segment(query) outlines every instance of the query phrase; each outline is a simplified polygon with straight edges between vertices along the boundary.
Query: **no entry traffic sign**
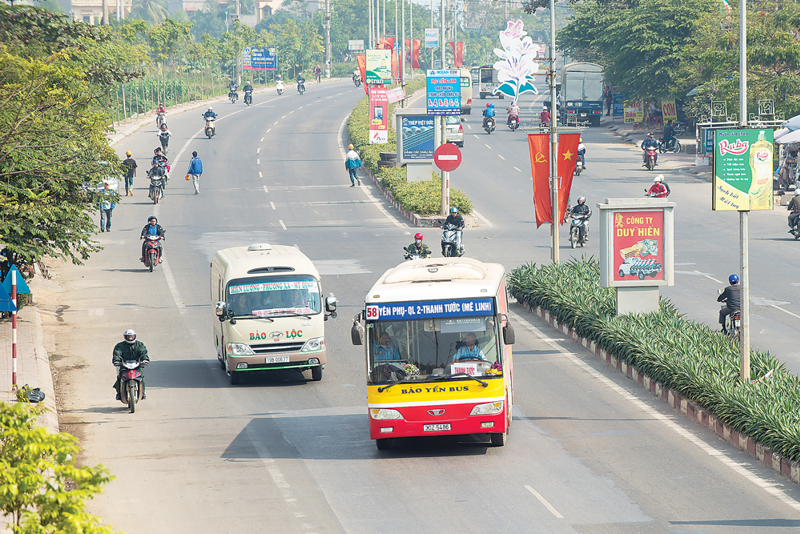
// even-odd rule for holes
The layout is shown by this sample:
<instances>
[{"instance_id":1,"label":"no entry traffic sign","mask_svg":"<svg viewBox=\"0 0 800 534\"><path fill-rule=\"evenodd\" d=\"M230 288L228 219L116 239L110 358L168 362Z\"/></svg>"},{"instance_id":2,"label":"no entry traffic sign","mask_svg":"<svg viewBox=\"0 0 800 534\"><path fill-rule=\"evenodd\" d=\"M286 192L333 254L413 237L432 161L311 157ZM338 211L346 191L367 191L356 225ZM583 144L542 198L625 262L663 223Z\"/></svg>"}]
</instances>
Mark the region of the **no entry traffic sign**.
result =
<instances>
[{"instance_id":1,"label":"no entry traffic sign","mask_svg":"<svg viewBox=\"0 0 800 534\"><path fill-rule=\"evenodd\" d=\"M450 143L446 143L439 146L434 153L434 161L437 167L443 171L448 172L455 170L460 165L462 157L460 149L456 146Z\"/></svg>"}]
</instances>

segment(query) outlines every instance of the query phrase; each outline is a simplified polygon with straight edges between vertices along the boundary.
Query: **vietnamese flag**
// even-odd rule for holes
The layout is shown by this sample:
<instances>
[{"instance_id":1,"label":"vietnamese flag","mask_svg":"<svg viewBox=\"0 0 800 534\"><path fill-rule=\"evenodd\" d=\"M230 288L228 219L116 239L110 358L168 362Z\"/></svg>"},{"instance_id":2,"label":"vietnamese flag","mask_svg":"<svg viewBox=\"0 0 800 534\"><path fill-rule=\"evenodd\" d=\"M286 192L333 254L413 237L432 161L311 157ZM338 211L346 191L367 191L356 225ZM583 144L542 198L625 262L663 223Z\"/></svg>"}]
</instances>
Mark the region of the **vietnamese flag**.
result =
<instances>
[{"instance_id":1,"label":"vietnamese flag","mask_svg":"<svg viewBox=\"0 0 800 534\"><path fill-rule=\"evenodd\" d=\"M558 159L557 170L559 178L559 221L563 221L568 206L572 183L577 160L577 153L581 135L580 133L567 133L559 135L557 148L559 153Z\"/></svg>"},{"instance_id":2,"label":"vietnamese flag","mask_svg":"<svg viewBox=\"0 0 800 534\"><path fill-rule=\"evenodd\" d=\"M391 38L383 38L378 40L378 48L386 49L390 50L394 50L395 42L395 38L393 37Z\"/></svg>"},{"instance_id":3,"label":"vietnamese flag","mask_svg":"<svg viewBox=\"0 0 800 534\"><path fill-rule=\"evenodd\" d=\"M553 223L552 210L552 202L550 184L549 134L529 134L528 139L532 173L535 211L537 228L545 223ZM558 219L560 223L563 221L568 204L577 156L577 150L580 139L580 133L570 133L566 134L559 134L558 145L557 170L559 178L559 208Z\"/></svg>"},{"instance_id":4,"label":"vietnamese flag","mask_svg":"<svg viewBox=\"0 0 800 534\"><path fill-rule=\"evenodd\" d=\"M361 77L363 86L366 94L368 94L368 90L366 80L366 58L365 54L357 54L356 57L358 67Z\"/></svg>"},{"instance_id":5,"label":"vietnamese flag","mask_svg":"<svg viewBox=\"0 0 800 534\"><path fill-rule=\"evenodd\" d=\"M420 69L419 60L419 53L421 44L421 40L417 39L413 39L413 48L410 40L406 38L405 43L407 51L407 56L406 60L411 62L412 69Z\"/></svg>"},{"instance_id":6,"label":"vietnamese flag","mask_svg":"<svg viewBox=\"0 0 800 534\"><path fill-rule=\"evenodd\" d=\"M463 40L458 42L448 42L448 43L453 51L454 59L454 64L456 68L461 68L463 63L463 50L464 44Z\"/></svg>"}]
</instances>

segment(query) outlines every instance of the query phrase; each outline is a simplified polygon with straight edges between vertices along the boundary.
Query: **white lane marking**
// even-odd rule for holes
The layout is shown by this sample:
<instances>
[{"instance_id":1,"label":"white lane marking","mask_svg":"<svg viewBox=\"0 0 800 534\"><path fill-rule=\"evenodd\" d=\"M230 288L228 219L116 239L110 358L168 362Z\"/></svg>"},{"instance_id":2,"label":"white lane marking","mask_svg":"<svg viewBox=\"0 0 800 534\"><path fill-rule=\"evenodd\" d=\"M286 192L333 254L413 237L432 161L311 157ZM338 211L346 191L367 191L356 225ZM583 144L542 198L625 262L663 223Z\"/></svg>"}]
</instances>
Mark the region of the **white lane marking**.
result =
<instances>
[{"instance_id":1,"label":"white lane marking","mask_svg":"<svg viewBox=\"0 0 800 534\"><path fill-rule=\"evenodd\" d=\"M271 128L270 128L265 132L268 133L271 131Z\"/></svg>"},{"instance_id":2,"label":"white lane marking","mask_svg":"<svg viewBox=\"0 0 800 534\"><path fill-rule=\"evenodd\" d=\"M273 210L276 210L276 208L273 202L271 200L270 205Z\"/></svg>"},{"instance_id":3,"label":"white lane marking","mask_svg":"<svg viewBox=\"0 0 800 534\"><path fill-rule=\"evenodd\" d=\"M467 124L468 128L468 129L472 129L471 126L472 125Z\"/></svg>"},{"instance_id":4,"label":"white lane marking","mask_svg":"<svg viewBox=\"0 0 800 534\"><path fill-rule=\"evenodd\" d=\"M562 340L548 337L539 329L526 321L518 313L510 311L509 313L530 331L553 348L561 353L574 364L582 369L605 386L615 392L641 410L693 444L754 484L796 510L800 512L800 504L785 493L774 486L774 482L770 481L750 472L720 450L708 444L699 437L674 422L673 418L660 413L596 370L579 358L576 354L561 346Z\"/></svg>"},{"instance_id":5,"label":"white lane marking","mask_svg":"<svg viewBox=\"0 0 800 534\"><path fill-rule=\"evenodd\" d=\"M294 111L290 111L289 114L295 113L294 112Z\"/></svg>"},{"instance_id":6,"label":"white lane marking","mask_svg":"<svg viewBox=\"0 0 800 534\"><path fill-rule=\"evenodd\" d=\"M696 263L692 262L689 262L685 263L675 263L672 265L677 266L685 266L696 265Z\"/></svg>"},{"instance_id":7,"label":"white lane marking","mask_svg":"<svg viewBox=\"0 0 800 534\"><path fill-rule=\"evenodd\" d=\"M536 497L555 517L559 519L563 519L565 517L557 511L546 499L529 485L525 484L524 487Z\"/></svg>"},{"instance_id":8,"label":"white lane marking","mask_svg":"<svg viewBox=\"0 0 800 534\"><path fill-rule=\"evenodd\" d=\"M259 171L259 177L262 178L263 178L263 175L261 171Z\"/></svg>"},{"instance_id":9,"label":"white lane marking","mask_svg":"<svg viewBox=\"0 0 800 534\"><path fill-rule=\"evenodd\" d=\"M257 158L257 164L260 164L260 158Z\"/></svg>"},{"instance_id":10,"label":"white lane marking","mask_svg":"<svg viewBox=\"0 0 800 534\"><path fill-rule=\"evenodd\" d=\"M702 273L703 276L719 284L722 284L722 282L712 277L708 274L706 273ZM695 273L700 273L700 271L696 270L695 269Z\"/></svg>"},{"instance_id":11,"label":"white lane marking","mask_svg":"<svg viewBox=\"0 0 800 534\"><path fill-rule=\"evenodd\" d=\"M281 226L284 230L287 230L287 228L283 221L281 220L279 220L279 222Z\"/></svg>"},{"instance_id":12,"label":"white lane marking","mask_svg":"<svg viewBox=\"0 0 800 534\"><path fill-rule=\"evenodd\" d=\"M299 106L298 109L302 109L303 107L304 106Z\"/></svg>"},{"instance_id":13,"label":"white lane marking","mask_svg":"<svg viewBox=\"0 0 800 534\"><path fill-rule=\"evenodd\" d=\"M268 189L266 185L264 185L263 188L265 193L268 193Z\"/></svg>"},{"instance_id":14,"label":"white lane marking","mask_svg":"<svg viewBox=\"0 0 800 534\"><path fill-rule=\"evenodd\" d=\"M783 308L774 304L767 304L770 306L781 311L797 318L800 319L800 315L798 315Z\"/></svg>"},{"instance_id":15,"label":"white lane marking","mask_svg":"<svg viewBox=\"0 0 800 534\"><path fill-rule=\"evenodd\" d=\"M479 218L487 224L488 226L493 227L493 224L481 214L476 210L473 209L473 213Z\"/></svg>"},{"instance_id":16,"label":"white lane marking","mask_svg":"<svg viewBox=\"0 0 800 534\"><path fill-rule=\"evenodd\" d=\"M168 263L167 259L162 257L162 265L165 277L169 290L178 309L181 315L186 314L186 308L183 300L180 294Z\"/></svg>"},{"instance_id":17,"label":"white lane marking","mask_svg":"<svg viewBox=\"0 0 800 534\"><path fill-rule=\"evenodd\" d=\"M281 117L281 119L285 118L287 116L285 113L285 115Z\"/></svg>"},{"instance_id":18,"label":"white lane marking","mask_svg":"<svg viewBox=\"0 0 800 534\"><path fill-rule=\"evenodd\" d=\"M276 121L275 120L274 125L276 125L280 122L278 121Z\"/></svg>"},{"instance_id":19,"label":"white lane marking","mask_svg":"<svg viewBox=\"0 0 800 534\"><path fill-rule=\"evenodd\" d=\"M261 153L260 152L260 148L257 148L257 154Z\"/></svg>"},{"instance_id":20,"label":"white lane marking","mask_svg":"<svg viewBox=\"0 0 800 534\"><path fill-rule=\"evenodd\" d=\"M260 140L260 142L263 142L264 140L263 136Z\"/></svg>"},{"instance_id":21,"label":"white lane marking","mask_svg":"<svg viewBox=\"0 0 800 534\"><path fill-rule=\"evenodd\" d=\"M502 155L498 154L498 155L501 159L505 160L505 159Z\"/></svg>"},{"instance_id":22,"label":"white lane marking","mask_svg":"<svg viewBox=\"0 0 800 534\"><path fill-rule=\"evenodd\" d=\"M522 172L521 169L520 169L515 166L514 169L518 171L518 172Z\"/></svg>"},{"instance_id":23,"label":"white lane marking","mask_svg":"<svg viewBox=\"0 0 800 534\"><path fill-rule=\"evenodd\" d=\"M475 134L472 135L477 139L479 139L479 136Z\"/></svg>"},{"instance_id":24,"label":"white lane marking","mask_svg":"<svg viewBox=\"0 0 800 534\"><path fill-rule=\"evenodd\" d=\"M485 144L486 147L491 150L492 149L491 146L490 146L487 144Z\"/></svg>"}]
</instances>

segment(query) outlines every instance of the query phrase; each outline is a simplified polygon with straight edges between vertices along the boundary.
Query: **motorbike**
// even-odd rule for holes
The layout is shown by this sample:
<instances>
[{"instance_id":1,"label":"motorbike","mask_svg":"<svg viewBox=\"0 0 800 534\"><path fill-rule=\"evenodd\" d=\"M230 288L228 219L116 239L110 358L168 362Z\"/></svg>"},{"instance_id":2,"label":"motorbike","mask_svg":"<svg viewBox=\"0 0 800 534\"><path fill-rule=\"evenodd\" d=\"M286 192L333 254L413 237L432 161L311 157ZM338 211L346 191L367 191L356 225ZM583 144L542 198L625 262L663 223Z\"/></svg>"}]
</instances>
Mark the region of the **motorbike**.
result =
<instances>
[{"instance_id":1,"label":"motorbike","mask_svg":"<svg viewBox=\"0 0 800 534\"><path fill-rule=\"evenodd\" d=\"M457 227L451 224L447 224L443 226L443 233L441 241L442 247L442 253L444 257L459 257L463 255L464 251L462 243L462 230L457 229Z\"/></svg>"},{"instance_id":2,"label":"motorbike","mask_svg":"<svg viewBox=\"0 0 800 534\"><path fill-rule=\"evenodd\" d=\"M410 253L407 248L404 247L403 250L405 251L404 258L406 260L416 260L421 259L421 258L420 254L416 253L417 252Z\"/></svg>"},{"instance_id":3,"label":"motorbike","mask_svg":"<svg viewBox=\"0 0 800 534\"><path fill-rule=\"evenodd\" d=\"M282 95L284 91L283 81L279 80L276 83L276 87L277 93L278 95Z\"/></svg>"},{"instance_id":4,"label":"motorbike","mask_svg":"<svg viewBox=\"0 0 800 534\"><path fill-rule=\"evenodd\" d=\"M486 117L484 118L483 127L487 134L491 134L492 131L494 131L496 125L495 123L495 119L492 117Z\"/></svg>"},{"instance_id":5,"label":"motorbike","mask_svg":"<svg viewBox=\"0 0 800 534\"><path fill-rule=\"evenodd\" d=\"M161 262L162 250L160 242L163 238L160 236L153 236L149 235L145 237L145 245L144 262L145 266L149 268L150 272L153 272L154 267Z\"/></svg>"},{"instance_id":6,"label":"motorbike","mask_svg":"<svg viewBox=\"0 0 800 534\"><path fill-rule=\"evenodd\" d=\"M657 139L658 145L658 151L661 153L671 152L676 153L681 153L681 146L679 141L674 137L667 141L662 138Z\"/></svg>"},{"instance_id":7,"label":"motorbike","mask_svg":"<svg viewBox=\"0 0 800 534\"><path fill-rule=\"evenodd\" d=\"M169 135L164 133L160 133L159 135L159 139L161 144L164 155L167 155L168 151L169 139Z\"/></svg>"},{"instance_id":8,"label":"motorbike","mask_svg":"<svg viewBox=\"0 0 800 534\"><path fill-rule=\"evenodd\" d=\"M149 197L156 205L160 201L163 196L163 189L166 183L166 176L163 174L151 174L150 177Z\"/></svg>"},{"instance_id":9,"label":"motorbike","mask_svg":"<svg viewBox=\"0 0 800 534\"><path fill-rule=\"evenodd\" d=\"M657 151L656 147L648 146L646 149L646 157L645 164L646 168L650 171L654 170L654 169L657 164Z\"/></svg>"},{"instance_id":10,"label":"motorbike","mask_svg":"<svg viewBox=\"0 0 800 534\"><path fill-rule=\"evenodd\" d=\"M250 105L252 104L252 91L245 91L244 100L245 104L249 106Z\"/></svg>"},{"instance_id":11,"label":"motorbike","mask_svg":"<svg viewBox=\"0 0 800 534\"><path fill-rule=\"evenodd\" d=\"M673 128L674 134L676 137L681 135L685 132L687 131L687 127L685 123L679 122L674 120L672 124Z\"/></svg>"},{"instance_id":12,"label":"motorbike","mask_svg":"<svg viewBox=\"0 0 800 534\"><path fill-rule=\"evenodd\" d=\"M359 87L362 85L362 81L360 75L354 74L352 78L355 87Z\"/></svg>"},{"instance_id":13,"label":"motorbike","mask_svg":"<svg viewBox=\"0 0 800 534\"><path fill-rule=\"evenodd\" d=\"M205 119L205 133L209 139L215 135L215 119L210 117Z\"/></svg>"},{"instance_id":14,"label":"motorbike","mask_svg":"<svg viewBox=\"0 0 800 534\"><path fill-rule=\"evenodd\" d=\"M576 158L576 163L574 172L574 176L579 176L583 170L583 166L581 162L580 158Z\"/></svg>"},{"instance_id":15,"label":"motorbike","mask_svg":"<svg viewBox=\"0 0 800 534\"><path fill-rule=\"evenodd\" d=\"M129 407L130 413L135 413L137 403L141 400L143 376L141 369L147 365L148 361L126 360L121 364L120 383L120 396L121 402Z\"/></svg>"},{"instance_id":16,"label":"motorbike","mask_svg":"<svg viewBox=\"0 0 800 534\"><path fill-rule=\"evenodd\" d=\"M741 321L741 311L734 311L726 316L725 321L725 330L728 336L732 338L738 338L739 336ZM721 309L726 309L728 304L722 303ZM719 294L723 293L723 289L718 289Z\"/></svg>"},{"instance_id":17,"label":"motorbike","mask_svg":"<svg viewBox=\"0 0 800 534\"><path fill-rule=\"evenodd\" d=\"M591 215L592 214L574 214L570 213L571 219L569 237L570 244L573 249L579 245L584 248L588 235L588 221Z\"/></svg>"},{"instance_id":18,"label":"motorbike","mask_svg":"<svg viewBox=\"0 0 800 534\"><path fill-rule=\"evenodd\" d=\"M158 114L157 112L156 123L158 129L159 127L159 130L161 126L165 121L165 113L163 112L159 112Z\"/></svg>"},{"instance_id":19,"label":"motorbike","mask_svg":"<svg viewBox=\"0 0 800 534\"><path fill-rule=\"evenodd\" d=\"M790 233L794 236L796 240L800 239L800 218L799 218L795 220L795 222L790 231Z\"/></svg>"},{"instance_id":20,"label":"motorbike","mask_svg":"<svg viewBox=\"0 0 800 534\"><path fill-rule=\"evenodd\" d=\"M663 197L658 196L656 193L650 193L648 189L645 189L645 197L652 198L666 198L666 195ZM669 194L668 192L667 195Z\"/></svg>"},{"instance_id":21,"label":"motorbike","mask_svg":"<svg viewBox=\"0 0 800 534\"><path fill-rule=\"evenodd\" d=\"M515 114L512 114L509 119L508 126L511 131L516 131L517 128L518 130L519 124L519 116Z\"/></svg>"},{"instance_id":22,"label":"motorbike","mask_svg":"<svg viewBox=\"0 0 800 534\"><path fill-rule=\"evenodd\" d=\"M232 104L234 104L238 98L238 92L236 91L230 91L228 95L228 97L230 100Z\"/></svg>"},{"instance_id":23,"label":"motorbike","mask_svg":"<svg viewBox=\"0 0 800 534\"><path fill-rule=\"evenodd\" d=\"M298 81L297 86L298 93L302 95L302 93L303 95L305 90L305 86L304 82L300 81Z\"/></svg>"}]
</instances>

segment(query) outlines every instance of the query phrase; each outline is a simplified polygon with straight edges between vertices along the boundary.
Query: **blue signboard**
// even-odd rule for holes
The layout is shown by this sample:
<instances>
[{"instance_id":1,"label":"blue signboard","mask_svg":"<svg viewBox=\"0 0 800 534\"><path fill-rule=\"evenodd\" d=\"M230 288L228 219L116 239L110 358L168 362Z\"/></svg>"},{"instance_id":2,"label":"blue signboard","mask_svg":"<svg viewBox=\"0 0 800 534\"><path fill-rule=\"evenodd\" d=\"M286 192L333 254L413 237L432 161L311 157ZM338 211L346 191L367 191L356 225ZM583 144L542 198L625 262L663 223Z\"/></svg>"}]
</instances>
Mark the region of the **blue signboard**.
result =
<instances>
[{"instance_id":1,"label":"blue signboard","mask_svg":"<svg viewBox=\"0 0 800 534\"><path fill-rule=\"evenodd\" d=\"M459 70L427 70L427 115L460 115L461 109L460 89L461 75Z\"/></svg>"},{"instance_id":2,"label":"blue signboard","mask_svg":"<svg viewBox=\"0 0 800 534\"><path fill-rule=\"evenodd\" d=\"M710 154L714 154L714 130L710 128L705 128L705 153Z\"/></svg>"},{"instance_id":3,"label":"blue signboard","mask_svg":"<svg viewBox=\"0 0 800 534\"><path fill-rule=\"evenodd\" d=\"M371 321L408 320L473 316L485 316L494 314L493 298L478 298L474 299L467 299L436 301L422 301L366 304L366 320Z\"/></svg>"},{"instance_id":4,"label":"blue signboard","mask_svg":"<svg viewBox=\"0 0 800 534\"><path fill-rule=\"evenodd\" d=\"M242 52L242 66L243 70L277 70L277 65L275 51L274 47L259 49L248 47Z\"/></svg>"},{"instance_id":5,"label":"blue signboard","mask_svg":"<svg viewBox=\"0 0 800 534\"><path fill-rule=\"evenodd\" d=\"M418 116L403 116L401 119L401 130L402 158L405 160L432 160L434 156L435 146L435 117L424 115Z\"/></svg>"},{"instance_id":6,"label":"blue signboard","mask_svg":"<svg viewBox=\"0 0 800 534\"><path fill-rule=\"evenodd\" d=\"M25 281L15 265L12 265L7 274L2 284L9 296L12 292L12 271L16 272L16 276L17 294L30 293L30 290L27 285Z\"/></svg>"},{"instance_id":7,"label":"blue signboard","mask_svg":"<svg viewBox=\"0 0 800 534\"><path fill-rule=\"evenodd\" d=\"M624 105L625 93L615 93L613 96L612 103L613 117L624 117Z\"/></svg>"}]
</instances>

